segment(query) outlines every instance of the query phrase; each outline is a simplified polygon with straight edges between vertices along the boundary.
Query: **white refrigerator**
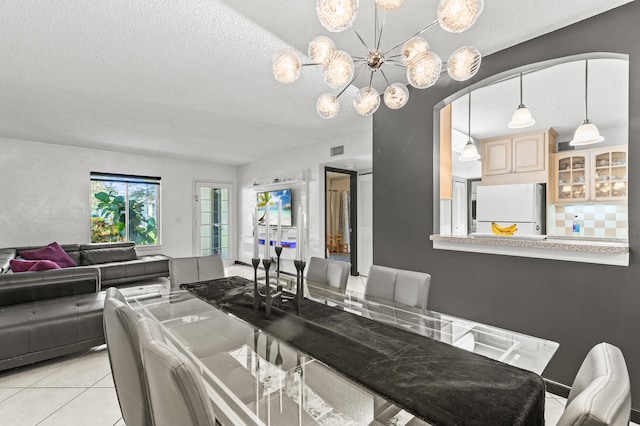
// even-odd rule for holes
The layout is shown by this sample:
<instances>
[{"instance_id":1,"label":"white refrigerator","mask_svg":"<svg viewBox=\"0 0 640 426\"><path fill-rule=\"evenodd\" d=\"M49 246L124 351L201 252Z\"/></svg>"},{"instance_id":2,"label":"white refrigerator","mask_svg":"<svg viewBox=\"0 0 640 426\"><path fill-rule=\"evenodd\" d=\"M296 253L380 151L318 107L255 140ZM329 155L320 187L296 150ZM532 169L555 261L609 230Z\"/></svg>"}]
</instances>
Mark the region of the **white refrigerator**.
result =
<instances>
[{"instance_id":1,"label":"white refrigerator","mask_svg":"<svg viewBox=\"0 0 640 426\"><path fill-rule=\"evenodd\" d=\"M546 209L542 184L527 183L525 184L497 185L478 186L476 196L477 232L472 235L500 237L530 237L543 238L543 220Z\"/></svg>"}]
</instances>

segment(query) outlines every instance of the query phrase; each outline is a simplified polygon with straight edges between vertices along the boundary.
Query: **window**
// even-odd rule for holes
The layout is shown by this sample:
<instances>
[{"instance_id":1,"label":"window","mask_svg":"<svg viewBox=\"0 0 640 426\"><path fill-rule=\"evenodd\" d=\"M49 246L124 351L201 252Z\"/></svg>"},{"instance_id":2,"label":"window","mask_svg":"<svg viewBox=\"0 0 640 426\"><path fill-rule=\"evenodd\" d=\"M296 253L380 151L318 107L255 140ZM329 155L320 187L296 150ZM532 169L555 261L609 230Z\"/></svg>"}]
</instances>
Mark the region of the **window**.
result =
<instances>
[{"instance_id":1,"label":"window","mask_svg":"<svg viewBox=\"0 0 640 426\"><path fill-rule=\"evenodd\" d=\"M156 245L160 243L159 211L160 177L149 177L91 172L91 242L114 242L127 241L134 242L138 245Z\"/></svg>"}]
</instances>

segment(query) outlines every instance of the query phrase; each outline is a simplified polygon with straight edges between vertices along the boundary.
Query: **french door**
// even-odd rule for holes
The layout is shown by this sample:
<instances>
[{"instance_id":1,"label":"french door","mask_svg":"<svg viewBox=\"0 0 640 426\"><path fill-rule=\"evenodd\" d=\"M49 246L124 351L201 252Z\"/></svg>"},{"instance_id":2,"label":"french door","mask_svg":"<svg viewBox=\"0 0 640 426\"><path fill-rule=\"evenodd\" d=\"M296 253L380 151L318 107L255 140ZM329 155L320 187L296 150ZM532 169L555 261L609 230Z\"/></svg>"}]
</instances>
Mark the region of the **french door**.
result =
<instances>
[{"instance_id":1,"label":"french door","mask_svg":"<svg viewBox=\"0 0 640 426\"><path fill-rule=\"evenodd\" d=\"M195 182L195 231L194 236L195 256L202 256L220 254L225 264L230 264L234 261L232 257L234 240L231 232L232 202L232 184L219 184L207 182Z\"/></svg>"}]
</instances>

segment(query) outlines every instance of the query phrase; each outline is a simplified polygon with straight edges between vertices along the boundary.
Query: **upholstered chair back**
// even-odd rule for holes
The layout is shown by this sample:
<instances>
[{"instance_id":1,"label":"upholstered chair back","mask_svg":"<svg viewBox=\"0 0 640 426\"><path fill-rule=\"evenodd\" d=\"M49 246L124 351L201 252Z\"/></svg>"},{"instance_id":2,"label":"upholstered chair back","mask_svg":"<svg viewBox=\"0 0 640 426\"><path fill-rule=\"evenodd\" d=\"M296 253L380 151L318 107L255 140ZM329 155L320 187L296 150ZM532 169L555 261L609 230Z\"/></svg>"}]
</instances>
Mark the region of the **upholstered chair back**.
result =
<instances>
[{"instance_id":1,"label":"upholstered chair back","mask_svg":"<svg viewBox=\"0 0 640 426\"><path fill-rule=\"evenodd\" d=\"M346 262L315 257L311 257L308 266L306 279L308 288L311 295L324 296L331 297L332 295L337 296L343 296L346 290L351 264Z\"/></svg>"},{"instance_id":2,"label":"upholstered chair back","mask_svg":"<svg viewBox=\"0 0 640 426\"><path fill-rule=\"evenodd\" d=\"M126 301L122 293L116 287L109 287L106 292L103 314L104 333L114 382L124 422L129 426L153 425L152 421L148 395L145 382L139 345L137 329L135 325L138 320L136 313Z\"/></svg>"},{"instance_id":3,"label":"upholstered chair back","mask_svg":"<svg viewBox=\"0 0 640 426\"><path fill-rule=\"evenodd\" d=\"M212 255L208 256L179 258L172 258L169 262L169 266L171 289L178 288L181 284L223 278L225 275L223 262L220 255Z\"/></svg>"},{"instance_id":4,"label":"upholstered chair back","mask_svg":"<svg viewBox=\"0 0 640 426\"><path fill-rule=\"evenodd\" d=\"M579 425L586 426L625 426L629 424L631 408L630 381L624 357L619 348L608 343L603 342L593 347L587 355L577 374L570 391L565 409L557 424L559 426Z\"/></svg>"},{"instance_id":5,"label":"upholstered chair back","mask_svg":"<svg viewBox=\"0 0 640 426\"><path fill-rule=\"evenodd\" d=\"M430 274L406 270L391 268L377 265L373 265L370 269L365 288L365 300L391 306L402 309L417 310L423 311L427 309L427 305L431 278Z\"/></svg>"},{"instance_id":6,"label":"upholstered chair back","mask_svg":"<svg viewBox=\"0 0 640 426\"><path fill-rule=\"evenodd\" d=\"M145 374L148 385L154 422L155 426L215 426L215 417L211 402L206 392L201 376L191 361L173 347L167 344L159 324L148 318L143 318L137 324L139 334Z\"/></svg>"}]
</instances>

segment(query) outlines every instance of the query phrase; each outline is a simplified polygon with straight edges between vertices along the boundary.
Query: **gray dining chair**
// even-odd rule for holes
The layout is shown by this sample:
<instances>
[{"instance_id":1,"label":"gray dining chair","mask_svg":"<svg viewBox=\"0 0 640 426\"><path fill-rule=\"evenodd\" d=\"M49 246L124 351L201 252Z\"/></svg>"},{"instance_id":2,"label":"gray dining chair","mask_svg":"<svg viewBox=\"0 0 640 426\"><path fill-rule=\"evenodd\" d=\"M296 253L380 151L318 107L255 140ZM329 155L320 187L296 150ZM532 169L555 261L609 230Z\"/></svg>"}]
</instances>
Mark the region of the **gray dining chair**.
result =
<instances>
[{"instance_id":1,"label":"gray dining chair","mask_svg":"<svg viewBox=\"0 0 640 426\"><path fill-rule=\"evenodd\" d=\"M148 386L151 404L151 410L155 426L215 426L215 417L213 407L204 387L203 379L193 363L173 347L166 343L163 332L157 322L149 318L142 318L137 323L145 375Z\"/></svg>"},{"instance_id":2,"label":"gray dining chair","mask_svg":"<svg viewBox=\"0 0 640 426\"><path fill-rule=\"evenodd\" d=\"M365 300L405 310L416 311L422 312L426 310L427 306L430 287L431 275L424 273L399 269L376 265L372 265L370 269L365 288L365 292L364 296Z\"/></svg>"},{"instance_id":3,"label":"gray dining chair","mask_svg":"<svg viewBox=\"0 0 640 426\"><path fill-rule=\"evenodd\" d=\"M178 288L181 284L195 282L210 280L224 277L225 273L222 259L220 255L210 255L210 256L176 258L170 259L169 263L170 281L170 285L172 289Z\"/></svg>"},{"instance_id":4,"label":"gray dining chair","mask_svg":"<svg viewBox=\"0 0 640 426\"><path fill-rule=\"evenodd\" d=\"M629 424L631 409L630 381L626 364L622 352L616 346L603 342L593 347L587 355L580 368L575 378L570 391L565 409L557 424L559 426L581 425L586 426L620 426Z\"/></svg>"},{"instance_id":5,"label":"gray dining chair","mask_svg":"<svg viewBox=\"0 0 640 426\"><path fill-rule=\"evenodd\" d=\"M128 426L145 426L154 424L151 417L149 399L143 369L136 325L139 317L126 301L122 293L115 287L109 287L106 292L103 313L103 326L110 364L116 391L123 419Z\"/></svg>"},{"instance_id":6,"label":"gray dining chair","mask_svg":"<svg viewBox=\"0 0 640 426\"><path fill-rule=\"evenodd\" d=\"M308 266L306 280L309 293L311 297L328 298L338 298L343 297L346 291L351 264L346 262L315 257L311 257Z\"/></svg>"}]
</instances>

